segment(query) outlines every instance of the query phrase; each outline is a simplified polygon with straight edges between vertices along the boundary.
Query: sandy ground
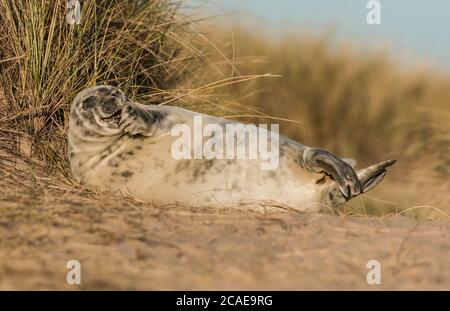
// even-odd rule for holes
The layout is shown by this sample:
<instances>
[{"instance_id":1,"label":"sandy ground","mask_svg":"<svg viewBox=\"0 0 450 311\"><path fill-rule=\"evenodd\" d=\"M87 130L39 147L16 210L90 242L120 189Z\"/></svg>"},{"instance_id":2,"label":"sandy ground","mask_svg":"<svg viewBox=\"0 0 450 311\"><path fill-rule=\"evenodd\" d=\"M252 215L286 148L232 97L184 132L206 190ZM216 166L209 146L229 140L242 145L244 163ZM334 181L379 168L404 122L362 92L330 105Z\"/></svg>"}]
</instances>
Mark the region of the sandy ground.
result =
<instances>
[{"instance_id":1,"label":"sandy ground","mask_svg":"<svg viewBox=\"0 0 450 311\"><path fill-rule=\"evenodd\" d=\"M179 206L160 207L105 193L99 193L74 186L63 180L43 177L23 164L19 169L6 157L0 155L0 290L45 289L75 290L79 289L218 290L264 290L371 289L375 290L426 289L450 290L450 221L433 221L421 222L402 216L376 217L346 217L318 214L302 214L283 212L264 214L231 210L200 210ZM368 285L366 281L366 263L374 258L381 263L381 285ZM67 260L76 259L81 263L81 285L66 284Z\"/></svg>"}]
</instances>

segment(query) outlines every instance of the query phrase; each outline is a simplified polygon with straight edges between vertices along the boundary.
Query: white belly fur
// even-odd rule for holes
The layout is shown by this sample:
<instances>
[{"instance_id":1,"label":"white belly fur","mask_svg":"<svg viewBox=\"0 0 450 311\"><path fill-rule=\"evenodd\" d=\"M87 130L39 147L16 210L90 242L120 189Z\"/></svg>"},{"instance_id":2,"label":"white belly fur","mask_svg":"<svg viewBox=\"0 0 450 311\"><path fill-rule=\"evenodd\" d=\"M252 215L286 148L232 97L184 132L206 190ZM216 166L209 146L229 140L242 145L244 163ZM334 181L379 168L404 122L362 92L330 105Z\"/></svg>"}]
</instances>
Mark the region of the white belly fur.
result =
<instances>
[{"instance_id":1,"label":"white belly fur","mask_svg":"<svg viewBox=\"0 0 450 311\"><path fill-rule=\"evenodd\" d=\"M92 170L84 179L84 183L99 187L106 190L115 191L146 201L161 204L170 204L174 203L187 204L191 206L200 206L248 208L252 209L265 204L268 209L272 206L281 206L303 211L315 211L320 209L321 192L315 181L321 177L317 174L305 171L287 157L281 157L278 169L271 171L265 171L261 170L260 160L185 160L174 160L170 152L172 143L175 138L170 136L162 136L155 138L148 138L127 141L118 155L108 163L102 163ZM119 167L114 167L111 163L115 163Z\"/></svg>"},{"instance_id":2,"label":"white belly fur","mask_svg":"<svg viewBox=\"0 0 450 311\"><path fill-rule=\"evenodd\" d=\"M193 206L229 207L258 209L262 206L281 206L302 211L317 211L321 209L322 187L315 183L322 175L304 170L294 160L294 155L288 155L280 156L279 165L276 170L261 171L261 159L251 160L228 160L224 159L208 160L204 159L178 160L174 159L171 153L171 145L177 137L173 137L168 133L152 137L143 137L136 139L129 139L121 142L120 152L116 153L113 158L109 158L90 169L86 175L81 178L82 182L102 189L129 195L142 200L159 204L167 204L178 203ZM193 129L193 116L199 114L175 107L171 107L178 118L183 117L188 125ZM206 115L202 115L205 125L209 123L221 123L223 119ZM297 143L280 136L280 146L285 143L297 146L303 146Z\"/></svg>"}]
</instances>

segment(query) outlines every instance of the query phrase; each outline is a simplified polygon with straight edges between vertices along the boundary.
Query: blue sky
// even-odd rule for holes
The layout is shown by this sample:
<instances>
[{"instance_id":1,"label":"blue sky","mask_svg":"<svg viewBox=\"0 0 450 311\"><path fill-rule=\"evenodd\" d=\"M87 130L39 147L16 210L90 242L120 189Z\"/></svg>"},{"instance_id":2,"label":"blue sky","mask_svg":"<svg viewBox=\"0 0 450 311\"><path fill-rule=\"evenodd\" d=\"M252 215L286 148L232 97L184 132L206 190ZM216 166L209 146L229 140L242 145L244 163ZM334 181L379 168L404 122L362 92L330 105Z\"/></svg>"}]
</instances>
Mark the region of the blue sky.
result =
<instances>
[{"instance_id":1,"label":"blue sky","mask_svg":"<svg viewBox=\"0 0 450 311\"><path fill-rule=\"evenodd\" d=\"M209 0L208 2L214 4L218 12L232 12L233 19L244 20L249 27L266 27L270 33L282 32L288 27L292 30L296 27L319 33L332 29L337 36L354 41L364 46L366 44L374 45L387 43L401 55L402 51L411 54L412 58L431 62L450 71L450 0L380 0L381 6L381 25L369 25L366 21L367 10L366 5L368 0L248 0Z\"/></svg>"}]
</instances>

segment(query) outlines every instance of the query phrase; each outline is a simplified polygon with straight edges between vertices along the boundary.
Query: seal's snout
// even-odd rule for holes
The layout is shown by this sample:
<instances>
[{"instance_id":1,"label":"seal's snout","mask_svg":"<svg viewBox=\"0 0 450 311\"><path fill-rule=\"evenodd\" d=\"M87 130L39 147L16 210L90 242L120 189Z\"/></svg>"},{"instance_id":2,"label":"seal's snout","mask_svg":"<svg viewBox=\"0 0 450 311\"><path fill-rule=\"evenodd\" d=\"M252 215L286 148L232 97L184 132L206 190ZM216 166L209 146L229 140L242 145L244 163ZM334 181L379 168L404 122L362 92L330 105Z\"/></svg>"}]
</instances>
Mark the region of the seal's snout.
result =
<instances>
[{"instance_id":1,"label":"seal's snout","mask_svg":"<svg viewBox=\"0 0 450 311\"><path fill-rule=\"evenodd\" d=\"M117 94L113 93L106 96L97 95L98 109L101 118L108 118L115 114L119 111L121 111L124 105L126 98L122 97L121 94Z\"/></svg>"}]
</instances>

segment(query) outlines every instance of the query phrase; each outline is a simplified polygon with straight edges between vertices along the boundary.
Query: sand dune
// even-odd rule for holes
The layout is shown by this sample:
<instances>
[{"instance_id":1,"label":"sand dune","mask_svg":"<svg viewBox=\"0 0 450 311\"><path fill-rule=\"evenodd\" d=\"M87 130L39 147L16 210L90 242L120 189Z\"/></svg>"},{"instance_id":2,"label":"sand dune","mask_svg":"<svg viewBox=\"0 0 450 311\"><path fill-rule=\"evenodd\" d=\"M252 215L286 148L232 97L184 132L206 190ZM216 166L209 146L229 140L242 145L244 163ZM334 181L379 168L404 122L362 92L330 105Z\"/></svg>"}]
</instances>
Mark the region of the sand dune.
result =
<instances>
[{"instance_id":1,"label":"sand dune","mask_svg":"<svg viewBox=\"0 0 450 311\"><path fill-rule=\"evenodd\" d=\"M25 163L13 165L4 154L0 159L0 289L148 289L152 290L275 289L299 290L304 289L442 289L450 290L450 221L419 221L404 216L374 217L346 217L318 214L296 214L285 212L262 214L230 210L198 210L181 206L156 206L104 193L98 193L72 185L63 180L40 177L39 170L32 169ZM81 285L66 285L66 261L76 258L81 264ZM368 285L366 281L366 263L374 258L381 263L381 285Z\"/></svg>"}]
</instances>

